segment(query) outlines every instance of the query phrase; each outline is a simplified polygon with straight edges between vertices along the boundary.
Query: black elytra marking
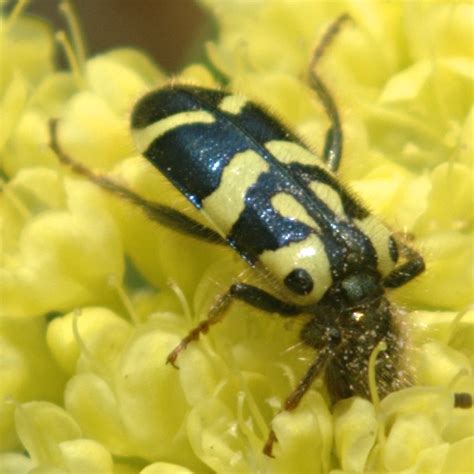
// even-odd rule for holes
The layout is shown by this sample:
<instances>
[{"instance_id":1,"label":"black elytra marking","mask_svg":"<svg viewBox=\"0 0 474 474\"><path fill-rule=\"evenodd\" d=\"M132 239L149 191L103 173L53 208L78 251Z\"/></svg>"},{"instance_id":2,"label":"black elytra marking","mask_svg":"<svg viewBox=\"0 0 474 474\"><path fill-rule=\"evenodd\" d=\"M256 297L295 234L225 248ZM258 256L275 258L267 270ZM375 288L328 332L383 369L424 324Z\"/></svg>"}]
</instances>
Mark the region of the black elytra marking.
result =
<instances>
[{"instance_id":1,"label":"black elytra marking","mask_svg":"<svg viewBox=\"0 0 474 474\"><path fill-rule=\"evenodd\" d=\"M201 124L183 125L168 132L154 141L149 147L144 154L197 208L201 208L203 200L214 192L219 186L224 169L236 154L248 150L251 144L243 135L237 133L231 123L224 121L219 121L209 124Z\"/></svg>"},{"instance_id":2,"label":"black elytra marking","mask_svg":"<svg viewBox=\"0 0 474 474\"><path fill-rule=\"evenodd\" d=\"M178 113L190 111L203 110L215 110L222 99L229 94L221 91L189 86L180 85L178 86L168 86L149 93L139 100L135 106L131 118L131 125L132 129L142 129L162 119Z\"/></svg>"},{"instance_id":3,"label":"black elytra marking","mask_svg":"<svg viewBox=\"0 0 474 474\"><path fill-rule=\"evenodd\" d=\"M278 140L287 141L298 144L304 147L305 146L298 137L262 109L251 102L247 102L240 112L236 117L240 127L249 132L257 143L266 143L273 140Z\"/></svg>"},{"instance_id":4,"label":"black elytra marking","mask_svg":"<svg viewBox=\"0 0 474 474\"><path fill-rule=\"evenodd\" d=\"M314 282L310 274L305 270L301 268L298 268L293 270L285 277L284 282L285 284L290 290L299 295L305 295L310 294L314 286Z\"/></svg>"},{"instance_id":5,"label":"black elytra marking","mask_svg":"<svg viewBox=\"0 0 474 474\"><path fill-rule=\"evenodd\" d=\"M301 192L291 180L287 180L280 168L271 166L269 172L262 173L256 183L247 190L244 209L230 231L227 237L231 245L240 251L243 256L252 264L256 262L260 254L266 250L275 250L286 246L291 243L303 241L316 230L306 224L282 215L271 206L271 198L278 193L285 192L293 196L304 197Z\"/></svg>"},{"instance_id":6,"label":"black elytra marking","mask_svg":"<svg viewBox=\"0 0 474 474\"><path fill-rule=\"evenodd\" d=\"M288 167L291 173L295 175L306 186L313 182L319 182L330 186L340 197L344 211L348 218L353 219L363 219L369 216L369 212L351 196L343 186L338 182L336 178L323 168L319 166L306 165L298 163L292 163L288 165Z\"/></svg>"}]
</instances>

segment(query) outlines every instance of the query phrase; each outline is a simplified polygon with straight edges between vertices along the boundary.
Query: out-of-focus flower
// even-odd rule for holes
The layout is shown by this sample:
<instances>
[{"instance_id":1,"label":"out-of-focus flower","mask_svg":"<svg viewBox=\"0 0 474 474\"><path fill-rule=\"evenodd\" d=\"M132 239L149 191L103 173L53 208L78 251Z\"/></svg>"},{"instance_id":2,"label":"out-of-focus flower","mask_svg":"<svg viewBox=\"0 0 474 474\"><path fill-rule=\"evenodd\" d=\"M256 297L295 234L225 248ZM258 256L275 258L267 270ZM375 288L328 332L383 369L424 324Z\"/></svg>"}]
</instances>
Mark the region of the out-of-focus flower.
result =
<instances>
[{"instance_id":1,"label":"out-of-focus flower","mask_svg":"<svg viewBox=\"0 0 474 474\"><path fill-rule=\"evenodd\" d=\"M119 49L85 60L76 39L71 72L58 72L53 65L53 34L43 22L20 14L3 20L0 36L2 74L0 78L0 168L3 176L0 215L2 246L0 273L0 395L10 399L0 405L1 472L26 473L122 472L126 473L249 472L470 472L474 467L472 456L474 439L472 411L452 408L454 391L474 393L472 338L474 330L474 311L464 311L472 300L473 60L471 41L474 29L472 5L460 2L321 2L201 0L216 18L220 36L207 46L212 69L202 64L189 65L176 79L219 88L219 77L226 77L228 87L264 104L320 151L328 122L305 78L311 53L321 32L342 12L348 12L355 22L344 29L324 57L319 70L335 96L342 115L346 143L340 178L394 228L413 235L427 262L427 273L392 295L396 302L420 310L403 316L410 343L407 352L418 386L392 394L380 402L354 398L329 406L321 383L317 383L294 412L279 414L272 423L279 441L275 446L275 459L266 458L261 451L271 420L304 371L312 354L300 349L286 350L296 342L297 327L237 304L221 324L179 356L180 372L164 364L167 354L198 321L205 318L210 304L246 266L226 249L218 249L158 227L136 209L62 168L48 146L48 120L59 118L58 135L62 148L78 161L153 200L177 205L192 214L190 207L134 150L128 129L129 112L137 97L169 80L145 55L130 49Z\"/></svg>"}]
</instances>

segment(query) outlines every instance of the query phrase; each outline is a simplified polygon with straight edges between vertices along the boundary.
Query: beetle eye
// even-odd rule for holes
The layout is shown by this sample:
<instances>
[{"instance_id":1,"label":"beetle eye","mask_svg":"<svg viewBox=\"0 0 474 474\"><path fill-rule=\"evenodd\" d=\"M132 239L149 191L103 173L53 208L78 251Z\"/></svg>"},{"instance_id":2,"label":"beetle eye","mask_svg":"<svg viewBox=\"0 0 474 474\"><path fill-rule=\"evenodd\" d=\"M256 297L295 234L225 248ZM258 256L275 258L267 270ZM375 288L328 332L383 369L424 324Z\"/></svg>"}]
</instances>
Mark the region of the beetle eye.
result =
<instances>
[{"instance_id":1,"label":"beetle eye","mask_svg":"<svg viewBox=\"0 0 474 474\"><path fill-rule=\"evenodd\" d=\"M299 268L293 270L285 277L284 282L285 284L290 290L299 295L305 295L309 294L312 290L314 285L313 280L309 273L303 269Z\"/></svg>"}]
</instances>

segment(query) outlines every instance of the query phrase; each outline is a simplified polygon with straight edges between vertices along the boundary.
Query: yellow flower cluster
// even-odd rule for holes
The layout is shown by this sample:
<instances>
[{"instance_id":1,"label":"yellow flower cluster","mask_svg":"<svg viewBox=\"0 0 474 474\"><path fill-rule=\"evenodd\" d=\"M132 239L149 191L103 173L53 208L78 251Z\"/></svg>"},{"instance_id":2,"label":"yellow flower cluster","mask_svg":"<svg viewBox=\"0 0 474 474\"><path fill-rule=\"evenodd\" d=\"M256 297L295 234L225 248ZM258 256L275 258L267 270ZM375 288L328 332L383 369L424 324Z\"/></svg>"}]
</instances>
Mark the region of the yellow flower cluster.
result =
<instances>
[{"instance_id":1,"label":"yellow flower cluster","mask_svg":"<svg viewBox=\"0 0 474 474\"><path fill-rule=\"evenodd\" d=\"M135 154L128 128L130 108L143 93L167 82L165 75L144 54L124 47L86 60L68 2L61 5L71 24L73 47L59 34L71 62L71 72L59 72L54 65L55 37L46 23L22 14L23 0L0 24L0 168L2 191L0 198L0 473L177 473L208 472L343 473L366 472L447 473L474 471L474 410L453 409L453 392L474 392L474 311L468 307L473 297L473 153L474 9L469 2L290 1L201 0L219 24L219 38L207 46L212 67L194 63L176 79L219 88L219 77L226 77L229 89L241 92L275 112L320 151L328 122L306 80L308 62L319 35L341 12L348 12L355 21L343 30L323 59L320 72L334 94L342 114L346 145L341 176L391 226L413 235L427 262L427 273L392 295L400 305L421 310L402 315L409 338L407 353L417 385L373 402L353 397L330 407L319 382L294 412L279 414L272 423L278 439L272 460L261 453L272 418L305 369L313 354L295 346L297 327L286 327L279 319L236 304L221 324L179 356L179 372L164 364L168 354L187 331L206 316L211 301L246 267L229 251L196 242L151 223L141 212L62 168L49 147L48 120L58 117L60 145L75 159L154 201L173 202L177 196L145 160Z\"/></svg>"}]
</instances>

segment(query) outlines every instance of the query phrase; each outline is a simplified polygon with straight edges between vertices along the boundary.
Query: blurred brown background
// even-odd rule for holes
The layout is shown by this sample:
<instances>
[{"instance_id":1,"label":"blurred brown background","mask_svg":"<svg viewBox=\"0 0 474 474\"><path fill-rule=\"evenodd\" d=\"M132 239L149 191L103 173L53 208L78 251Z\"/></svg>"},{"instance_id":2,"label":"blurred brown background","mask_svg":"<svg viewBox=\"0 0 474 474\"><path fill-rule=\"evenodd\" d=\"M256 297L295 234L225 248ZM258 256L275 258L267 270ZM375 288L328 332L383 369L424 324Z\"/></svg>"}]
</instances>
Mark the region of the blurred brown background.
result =
<instances>
[{"instance_id":1,"label":"blurred brown background","mask_svg":"<svg viewBox=\"0 0 474 474\"><path fill-rule=\"evenodd\" d=\"M198 56L203 54L203 42L212 35L212 24L206 12L193 0L73 0L72 3L79 17L86 41L88 54L91 55L111 48L125 45L142 49L148 52L156 62L169 72L175 72L183 65L189 55ZM66 25L64 18L58 10L59 0L32 0L27 12L40 15L50 20L56 29L64 29Z\"/></svg>"}]
</instances>

